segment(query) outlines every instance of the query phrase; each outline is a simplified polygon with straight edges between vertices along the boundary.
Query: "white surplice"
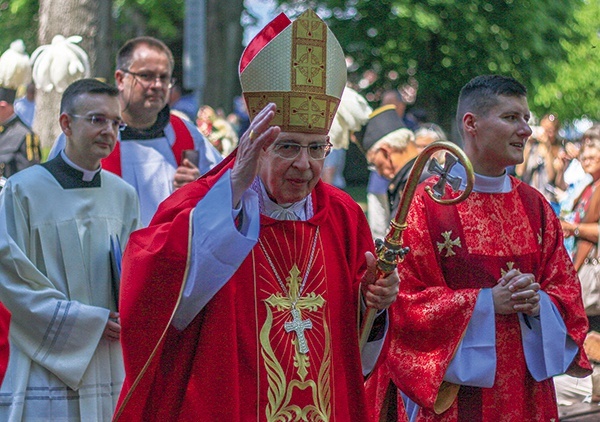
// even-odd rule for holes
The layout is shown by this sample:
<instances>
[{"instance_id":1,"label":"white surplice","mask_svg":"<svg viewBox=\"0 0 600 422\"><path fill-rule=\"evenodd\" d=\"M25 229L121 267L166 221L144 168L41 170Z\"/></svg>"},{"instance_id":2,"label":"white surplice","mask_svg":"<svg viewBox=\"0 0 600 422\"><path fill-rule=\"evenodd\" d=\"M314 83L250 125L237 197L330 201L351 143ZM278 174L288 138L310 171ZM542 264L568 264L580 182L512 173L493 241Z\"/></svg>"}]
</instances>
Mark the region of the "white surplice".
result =
<instances>
[{"instance_id":1,"label":"white surplice","mask_svg":"<svg viewBox=\"0 0 600 422\"><path fill-rule=\"evenodd\" d=\"M101 187L64 189L47 169L38 165L21 172L10 178L0 196L0 299L12 313L10 329L10 356L8 370L0 391L0 421L110 421L125 377L120 342L110 342L101 338L111 310L115 310L111 278L110 255L110 236L118 235L123 248L131 232L139 226L139 207L135 190L112 173L100 172Z\"/></svg>"}]
</instances>

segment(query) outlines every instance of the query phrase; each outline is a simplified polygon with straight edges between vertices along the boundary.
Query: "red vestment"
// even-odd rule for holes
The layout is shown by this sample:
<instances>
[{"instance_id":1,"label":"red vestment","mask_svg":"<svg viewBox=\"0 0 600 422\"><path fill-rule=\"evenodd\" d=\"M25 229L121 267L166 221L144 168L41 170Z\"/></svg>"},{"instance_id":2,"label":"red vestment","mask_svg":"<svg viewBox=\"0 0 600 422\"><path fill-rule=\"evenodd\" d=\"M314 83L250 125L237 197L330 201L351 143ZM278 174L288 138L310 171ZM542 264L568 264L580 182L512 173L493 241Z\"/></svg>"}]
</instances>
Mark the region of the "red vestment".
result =
<instances>
[{"instance_id":1,"label":"red vestment","mask_svg":"<svg viewBox=\"0 0 600 422\"><path fill-rule=\"evenodd\" d=\"M182 119L174 115L170 115L169 118L175 134L175 141L171 148L172 149L177 166L180 166L183 159L182 151L189 150L194 150L195 147L193 138ZM121 177L122 175L122 168L120 146L120 139L115 145L115 147L109 156L101 160L102 168L115 174Z\"/></svg>"},{"instance_id":2,"label":"red vestment","mask_svg":"<svg viewBox=\"0 0 600 422\"><path fill-rule=\"evenodd\" d=\"M8 365L10 351L9 338L9 330L11 315L9 311L0 303L0 384L2 384Z\"/></svg>"},{"instance_id":3,"label":"red vestment","mask_svg":"<svg viewBox=\"0 0 600 422\"><path fill-rule=\"evenodd\" d=\"M192 421L306 420L356 421L367 420L358 343L357 316L360 278L365 268L364 252L373 248L370 232L363 212L351 198L339 190L319 181L312 194L315 215L308 221L278 221L261 215L260 244L256 245L233 276L199 313L186 329L180 332L169 324L186 275L190 218L190 212L232 160L226 160L205 177L179 190L162 204L149 227L133 233L128 243L123 262L121 302L122 339L126 376L116 415L122 421ZM289 298L299 297L297 308L303 321L310 319L313 327L304 331L309 351L305 355L297 353L297 334L284 330L291 319ZM273 265L289 292L288 298L274 274Z\"/></svg>"},{"instance_id":4,"label":"red vestment","mask_svg":"<svg viewBox=\"0 0 600 422\"><path fill-rule=\"evenodd\" d=\"M497 365L493 388L460 387L457 397L440 393L440 397L451 397L445 406L435 406L442 414L433 411L444 376L471 318L480 289L493 287L502 274L513 268L533 274L562 316L569 335L581 349L587 330L587 320L582 306L580 289L576 273L564 248L560 223L543 197L527 185L512 177L512 190L508 193L497 194L473 193L461 204L446 207L432 201L420 185L411 208L402 241L412 249L399 267L400 293L391 310L390 345L385 363L368 382L367 391L378 415L391 381L420 406L418 421L543 421L558 420L556 402L552 379L536 382L527 369L517 314L495 316ZM579 376L588 375L590 366L584 353L579 352L567 372Z\"/></svg>"}]
</instances>

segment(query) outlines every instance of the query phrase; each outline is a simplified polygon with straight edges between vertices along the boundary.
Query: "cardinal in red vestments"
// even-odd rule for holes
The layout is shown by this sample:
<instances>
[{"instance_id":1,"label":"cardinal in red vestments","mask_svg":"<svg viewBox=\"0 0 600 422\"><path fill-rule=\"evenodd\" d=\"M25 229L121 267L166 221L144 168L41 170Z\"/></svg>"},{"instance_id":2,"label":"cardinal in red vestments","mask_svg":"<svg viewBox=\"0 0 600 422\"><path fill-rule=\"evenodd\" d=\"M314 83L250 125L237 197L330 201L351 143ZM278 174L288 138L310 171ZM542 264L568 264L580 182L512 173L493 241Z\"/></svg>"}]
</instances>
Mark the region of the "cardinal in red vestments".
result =
<instances>
[{"instance_id":1,"label":"cardinal in red vestments","mask_svg":"<svg viewBox=\"0 0 600 422\"><path fill-rule=\"evenodd\" d=\"M377 420L410 421L559 421L552 377L565 372L580 377L590 374L590 365L582 347L588 324L583 308L577 275L564 248L560 223L547 202L536 190L507 174L506 167L522 162L524 144L531 133L525 87L514 79L496 75L475 77L461 90L457 114L466 153L476 171L473 192L464 202L449 207L434 202L420 185L412 203L403 240L412 249L398 270L402 281L398 298L391 308L392 328L386 361L367 382L368 396ZM451 170L449 177L464 176L464 168L458 166ZM424 183L432 186L435 178Z\"/></svg>"},{"instance_id":2,"label":"cardinal in red vestments","mask_svg":"<svg viewBox=\"0 0 600 422\"><path fill-rule=\"evenodd\" d=\"M131 235L123 261L120 310L126 378L114 419L121 421L369 421L363 383L364 376L372 371L385 344L388 324L386 308L394 301L398 290L398 273L377 279L370 231L362 209L345 193L319 180L324 160L331 148L327 134L345 84L345 67L342 49L322 20L310 9L292 23L281 14L250 43L240 63L240 79L252 121L237 150L203 178L178 190L161 205L150 226ZM367 306L381 310L366 346L360 351L358 344L358 322Z\"/></svg>"}]
</instances>

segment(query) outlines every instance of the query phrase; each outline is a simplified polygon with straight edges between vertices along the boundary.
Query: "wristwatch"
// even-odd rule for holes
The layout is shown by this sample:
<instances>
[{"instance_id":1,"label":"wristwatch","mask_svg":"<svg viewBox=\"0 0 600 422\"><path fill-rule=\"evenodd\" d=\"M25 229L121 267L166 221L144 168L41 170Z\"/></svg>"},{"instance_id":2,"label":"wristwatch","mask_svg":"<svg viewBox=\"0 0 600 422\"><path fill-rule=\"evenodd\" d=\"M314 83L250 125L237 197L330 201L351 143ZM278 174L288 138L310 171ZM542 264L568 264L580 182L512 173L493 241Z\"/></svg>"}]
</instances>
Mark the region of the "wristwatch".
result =
<instances>
[{"instance_id":1,"label":"wristwatch","mask_svg":"<svg viewBox=\"0 0 600 422\"><path fill-rule=\"evenodd\" d=\"M579 227L578 225L574 227L573 234L575 237L579 237L580 233Z\"/></svg>"}]
</instances>

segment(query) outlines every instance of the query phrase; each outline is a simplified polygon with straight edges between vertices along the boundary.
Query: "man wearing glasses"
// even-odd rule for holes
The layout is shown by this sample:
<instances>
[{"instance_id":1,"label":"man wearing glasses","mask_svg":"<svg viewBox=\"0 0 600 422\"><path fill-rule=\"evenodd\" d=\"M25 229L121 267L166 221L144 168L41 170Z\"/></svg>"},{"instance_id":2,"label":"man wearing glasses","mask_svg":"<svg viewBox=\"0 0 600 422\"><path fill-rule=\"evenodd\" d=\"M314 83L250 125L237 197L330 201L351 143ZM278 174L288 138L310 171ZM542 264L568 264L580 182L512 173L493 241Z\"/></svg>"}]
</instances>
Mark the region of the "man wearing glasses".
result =
<instances>
[{"instance_id":1,"label":"man wearing glasses","mask_svg":"<svg viewBox=\"0 0 600 422\"><path fill-rule=\"evenodd\" d=\"M368 421L362 377L372 371L385 338L387 313L383 311L362 354L358 344L358 322L366 306L384 310L393 302L399 285L396 272L384 279L376 276L372 237L363 211L345 192L319 181L324 160L331 148L327 135L347 79L344 55L334 35L311 9L292 23L283 13L249 44L240 62L241 84L252 122L241 139L236 153L199 180L179 190L163 203L151 226L133 234L124 257L122 316L126 379L115 421L193 420L212 421L321 420Z\"/></svg>"},{"instance_id":2,"label":"man wearing glasses","mask_svg":"<svg viewBox=\"0 0 600 422\"><path fill-rule=\"evenodd\" d=\"M119 284L113 282L110 259L112 239L119 238L123 246L139 223L139 207L135 189L116 176L101 169L100 161L111 153L117 141L119 130L123 127L117 89L94 79L82 79L71 84L63 93L59 122L66 139L66 147L52 160L26 169L10 177L0 196L0 298L12 315L10 330L10 358L7 372L0 391L0 420L110 420L124 377L116 290Z\"/></svg>"},{"instance_id":3,"label":"man wearing glasses","mask_svg":"<svg viewBox=\"0 0 600 422\"><path fill-rule=\"evenodd\" d=\"M139 195L142 222L144 226L148 225L159 204L176 189L196 179L222 160L217 150L206 140L192 123L171 114L168 105L169 91L173 83L172 75L174 64L172 52L161 40L145 36L129 40L122 46L117 55L115 77L119 95L123 119L127 126L120 134L120 141L111 155L101 163L103 168L120 176L135 188ZM185 157L184 151L197 151L197 163ZM57 142L50 156L56 155L60 146Z\"/></svg>"}]
</instances>

